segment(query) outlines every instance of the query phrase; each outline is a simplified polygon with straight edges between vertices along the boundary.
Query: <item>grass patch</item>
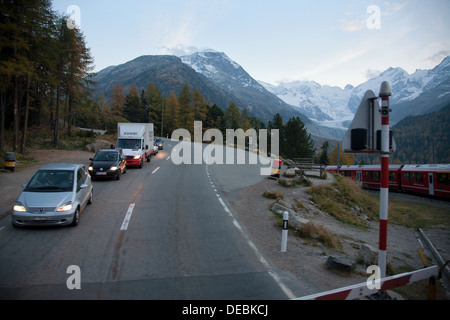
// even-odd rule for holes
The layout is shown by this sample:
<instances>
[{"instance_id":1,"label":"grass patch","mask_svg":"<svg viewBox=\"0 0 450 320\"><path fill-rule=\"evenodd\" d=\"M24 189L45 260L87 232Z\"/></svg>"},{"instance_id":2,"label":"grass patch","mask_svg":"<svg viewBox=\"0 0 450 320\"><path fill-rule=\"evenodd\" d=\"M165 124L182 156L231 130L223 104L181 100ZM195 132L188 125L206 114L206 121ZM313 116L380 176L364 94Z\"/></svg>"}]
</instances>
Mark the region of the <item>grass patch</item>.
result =
<instances>
[{"instance_id":1,"label":"grass patch","mask_svg":"<svg viewBox=\"0 0 450 320\"><path fill-rule=\"evenodd\" d=\"M336 235L329 231L323 226L318 226L312 223L308 223L306 224L302 224L300 228L297 231L297 235L302 238L311 239L318 241L328 248L336 250L342 252L343 248L342 244Z\"/></svg>"},{"instance_id":2,"label":"grass patch","mask_svg":"<svg viewBox=\"0 0 450 320\"><path fill-rule=\"evenodd\" d=\"M271 191L267 191L263 193L263 196L268 199L280 200L284 198L284 196L281 192Z\"/></svg>"},{"instance_id":3,"label":"grass patch","mask_svg":"<svg viewBox=\"0 0 450 320\"><path fill-rule=\"evenodd\" d=\"M356 206L360 209L359 211L374 221L379 221L379 194L371 194L359 187L352 179L337 175L335 180L332 184L315 186L306 191L312 196L312 201L323 211L328 213L340 221L357 227L366 228L366 222L363 215L358 216L355 211ZM448 218L448 209L434 206L420 202L401 200L390 196L389 201L388 215L389 223L400 225L411 228L435 228L450 229L450 222Z\"/></svg>"},{"instance_id":4,"label":"grass patch","mask_svg":"<svg viewBox=\"0 0 450 320\"><path fill-rule=\"evenodd\" d=\"M373 197L360 188L353 180L340 176L336 176L336 181L331 184L315 186L306 191L308 193L312 196L312 201L323 211L327 212L338 220L345 223L353 225L357 227L366 228L367 223L364 217L358 216L355 212L356 207L371 219L375 219L379 212L379 202Z\"/></svg>"}]
</instances>

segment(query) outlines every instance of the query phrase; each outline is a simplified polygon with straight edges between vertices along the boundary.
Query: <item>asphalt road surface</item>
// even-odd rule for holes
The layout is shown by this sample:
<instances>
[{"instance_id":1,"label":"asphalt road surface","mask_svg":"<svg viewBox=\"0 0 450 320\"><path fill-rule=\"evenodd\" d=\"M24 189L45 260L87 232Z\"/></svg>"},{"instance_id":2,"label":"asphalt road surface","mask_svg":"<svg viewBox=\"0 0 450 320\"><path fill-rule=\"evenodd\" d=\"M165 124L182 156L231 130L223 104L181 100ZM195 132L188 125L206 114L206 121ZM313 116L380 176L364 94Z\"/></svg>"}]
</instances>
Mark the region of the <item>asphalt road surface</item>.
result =
<instances>
[{"instance_id":1,"label":"asphalt road surface","mask_svg":"<svg viewBox=\"0 0 450 320\"><path fill-rule=\"evenodd\" d=\"M198 300L209 299L241 300L246 299L286 299L294 297L291 290L253 244L223 195L224 192L252 184L265 177L259 176L259 167L254 165L234 165L174 164L170 153L177 143L165 139L165 148L141 169L131 169L118 181L94 181L94 203L86 208L77 227L55 228L31 228L17 229L12 226L9 216L0 221L0 299L194 299Z\"/></svg>"}]
</instances>

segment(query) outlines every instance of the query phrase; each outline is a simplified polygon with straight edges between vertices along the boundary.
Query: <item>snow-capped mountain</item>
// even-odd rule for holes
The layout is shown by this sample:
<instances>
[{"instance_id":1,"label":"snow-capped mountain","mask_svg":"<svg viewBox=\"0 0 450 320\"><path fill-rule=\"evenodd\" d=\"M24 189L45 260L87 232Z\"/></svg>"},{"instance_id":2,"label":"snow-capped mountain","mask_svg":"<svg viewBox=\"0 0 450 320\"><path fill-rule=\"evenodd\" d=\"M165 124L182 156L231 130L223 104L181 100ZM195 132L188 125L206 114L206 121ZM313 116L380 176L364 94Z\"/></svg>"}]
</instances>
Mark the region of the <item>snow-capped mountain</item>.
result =
<instances>
[{"instance_id":1,"label":"snow-capped mountain","mask_svg":"<svg viewBox=\"0 0 450 320\"><path fill-rule=\"evenodd\" d=\"M390 100L390 105L392 110L391 117L392 123L395 123L410 115L419 115L428 113L439 109L450 103L450 55L432 70L417 70L411 75L401 68L389 68L378 76L354 88L347 107L355 113L365 92L370 89L378 94L382 81L388 81L391 87L392 93Z\"/></svg>"},{"instance_id":2,"label":"snow-capped mountain","mask_svg":"<svg viewBox=\"0 0 450 320\"><path fill-rule=\"evenodd\" d=\"M236 85L246 88L250 87L262 92L264 91L264 87L262 86L249 75L239 64L232 60L224 53L210 49L189 55L180 57L182 61L192 67L197 72L202 74L217 84L226 88L230 91L236 91Z\"/></svg>"},{"instance_id":3,"label":"snow-capped mountain","mask_svg":"<svg viewBox=\"0 0 450 320\"><path fill-rule=\"evenodd\" d=\"M207 50L180 57L183 62L188 65L200 74L206 77L225 92L232 96L236 104L241 108L246 108L250 115L254 115L263 120L272 120L275 113L280 113L283 117L287 119L293 116L300 116L302 120L306 124L311 122L307 117L302 114L300 110L291 106L268 91L248 74L239 64L229 58L225 53L212 50Z\"/></svg>"},{"instance_id":4,"label":"snow-capped mountain","mask_svg":"<svg viewBox=\"0 0 450 320\"><path fill-rule=\"evenodd\" d=\"M250 115L255 115L259 118L265 121L272 120L275 114L279 113L283 118L286 121L293 116L299 116L306 126L308 130L313 136L322 137L328 139L333 139L344 135L346 130L341 127L323 126L312 121L307 114L308 110L297 108L275 94L265 85L255 80L237 63L228 57L225 53L212 50L206 50L189 55L180 57L182 61L207 78L224 91L235 98L235 103L242 108L247 108Z\"/></svg>"},{"instance_id":5,"label":"snow-capped mountain","mask_svg":"<svg viewBox=\"0 0 450 320\"><path fill-rule=\"evenodd\" d=\"M402 68L389 68L376 77L365 82L353 88L350 84L343 89L338 87L322 86L316 82L308 81L300 81L285 83L275 86L266 83L260 82L268 90L287 103L296 107L315 122L328 127L345 129L349 125L361 102L362 98L367 90L373 90L377 95L382 81L389 81L392 91L392 96L390 100L390 105L393 111L391 115L392 123L397 122L409 115L418 115L437 110L450 103L450 55L432 70L418 70L411 75Z\"/></svg>"},{"instance_id":6,"label":"snow-capped mountain","mask_svg":"<svg viewBox=\"0 0 450 320\"><path fill-rule=\"evenodd\" d=\"M353 87L348 84L344 90L338 87L327 86L323 86L313 81L298 81L286 83L282 83L278 86L274 86L260 81L268 90L276 95L284 101L298 108L307 116L314 121L325 124L329 127L344 128L342 122L351 120L354 116L354 112L348 109L348 103Z\"/></svg>"}]
</instances>

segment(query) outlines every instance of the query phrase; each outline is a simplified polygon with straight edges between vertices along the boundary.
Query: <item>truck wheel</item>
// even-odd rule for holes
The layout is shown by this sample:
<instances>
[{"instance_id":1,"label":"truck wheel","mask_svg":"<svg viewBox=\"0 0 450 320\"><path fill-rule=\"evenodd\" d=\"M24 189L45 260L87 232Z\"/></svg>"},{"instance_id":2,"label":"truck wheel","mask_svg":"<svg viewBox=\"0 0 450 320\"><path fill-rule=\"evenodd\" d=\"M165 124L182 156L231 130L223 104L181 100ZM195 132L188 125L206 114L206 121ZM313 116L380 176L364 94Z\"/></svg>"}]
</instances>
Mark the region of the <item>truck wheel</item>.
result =
<instances>
[{"instance_id":1,"label":"truck wheel","mask_svg":"<svg viewBox=\"0 0 450 320\"><path fill-rule=\"evenodd\" d=\"M149 156L146 158L148 163L149 162L151 161L151 156Z\"/></svg>"}]
</instances>

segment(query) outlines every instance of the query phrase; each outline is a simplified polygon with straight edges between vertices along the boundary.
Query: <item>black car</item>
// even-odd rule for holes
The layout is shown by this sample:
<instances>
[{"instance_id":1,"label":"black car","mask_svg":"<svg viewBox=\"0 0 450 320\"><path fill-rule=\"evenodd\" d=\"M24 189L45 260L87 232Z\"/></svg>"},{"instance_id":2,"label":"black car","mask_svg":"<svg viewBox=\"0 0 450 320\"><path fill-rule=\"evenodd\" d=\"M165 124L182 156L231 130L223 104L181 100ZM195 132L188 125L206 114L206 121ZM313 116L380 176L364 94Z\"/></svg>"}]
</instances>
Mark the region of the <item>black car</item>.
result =
<instances>
[{"instance_id":1,"label":"black car","mask_svg":"<svg viewBox=\"0 0 450 320\"><path fill-rule=\"evenodd\" d=\"M96 180L98 178L113 178L119 180L122 173L126 173L126 162L125 158L121 149L105 149L97 152L94 158L88 159L92 161L88 169L91 176L92 180Z\"/></svg>"},{"instance_id":2,"label":"black car","mask_svg":"<svg viewBox=\"0 0 450 320\"><path fill-rule=\"evenodd\" d=\"M158 150L163 150L163 142L161 138L156 138L155 141L155 145L158 146Z\"/></svg>"}]
</instances>

